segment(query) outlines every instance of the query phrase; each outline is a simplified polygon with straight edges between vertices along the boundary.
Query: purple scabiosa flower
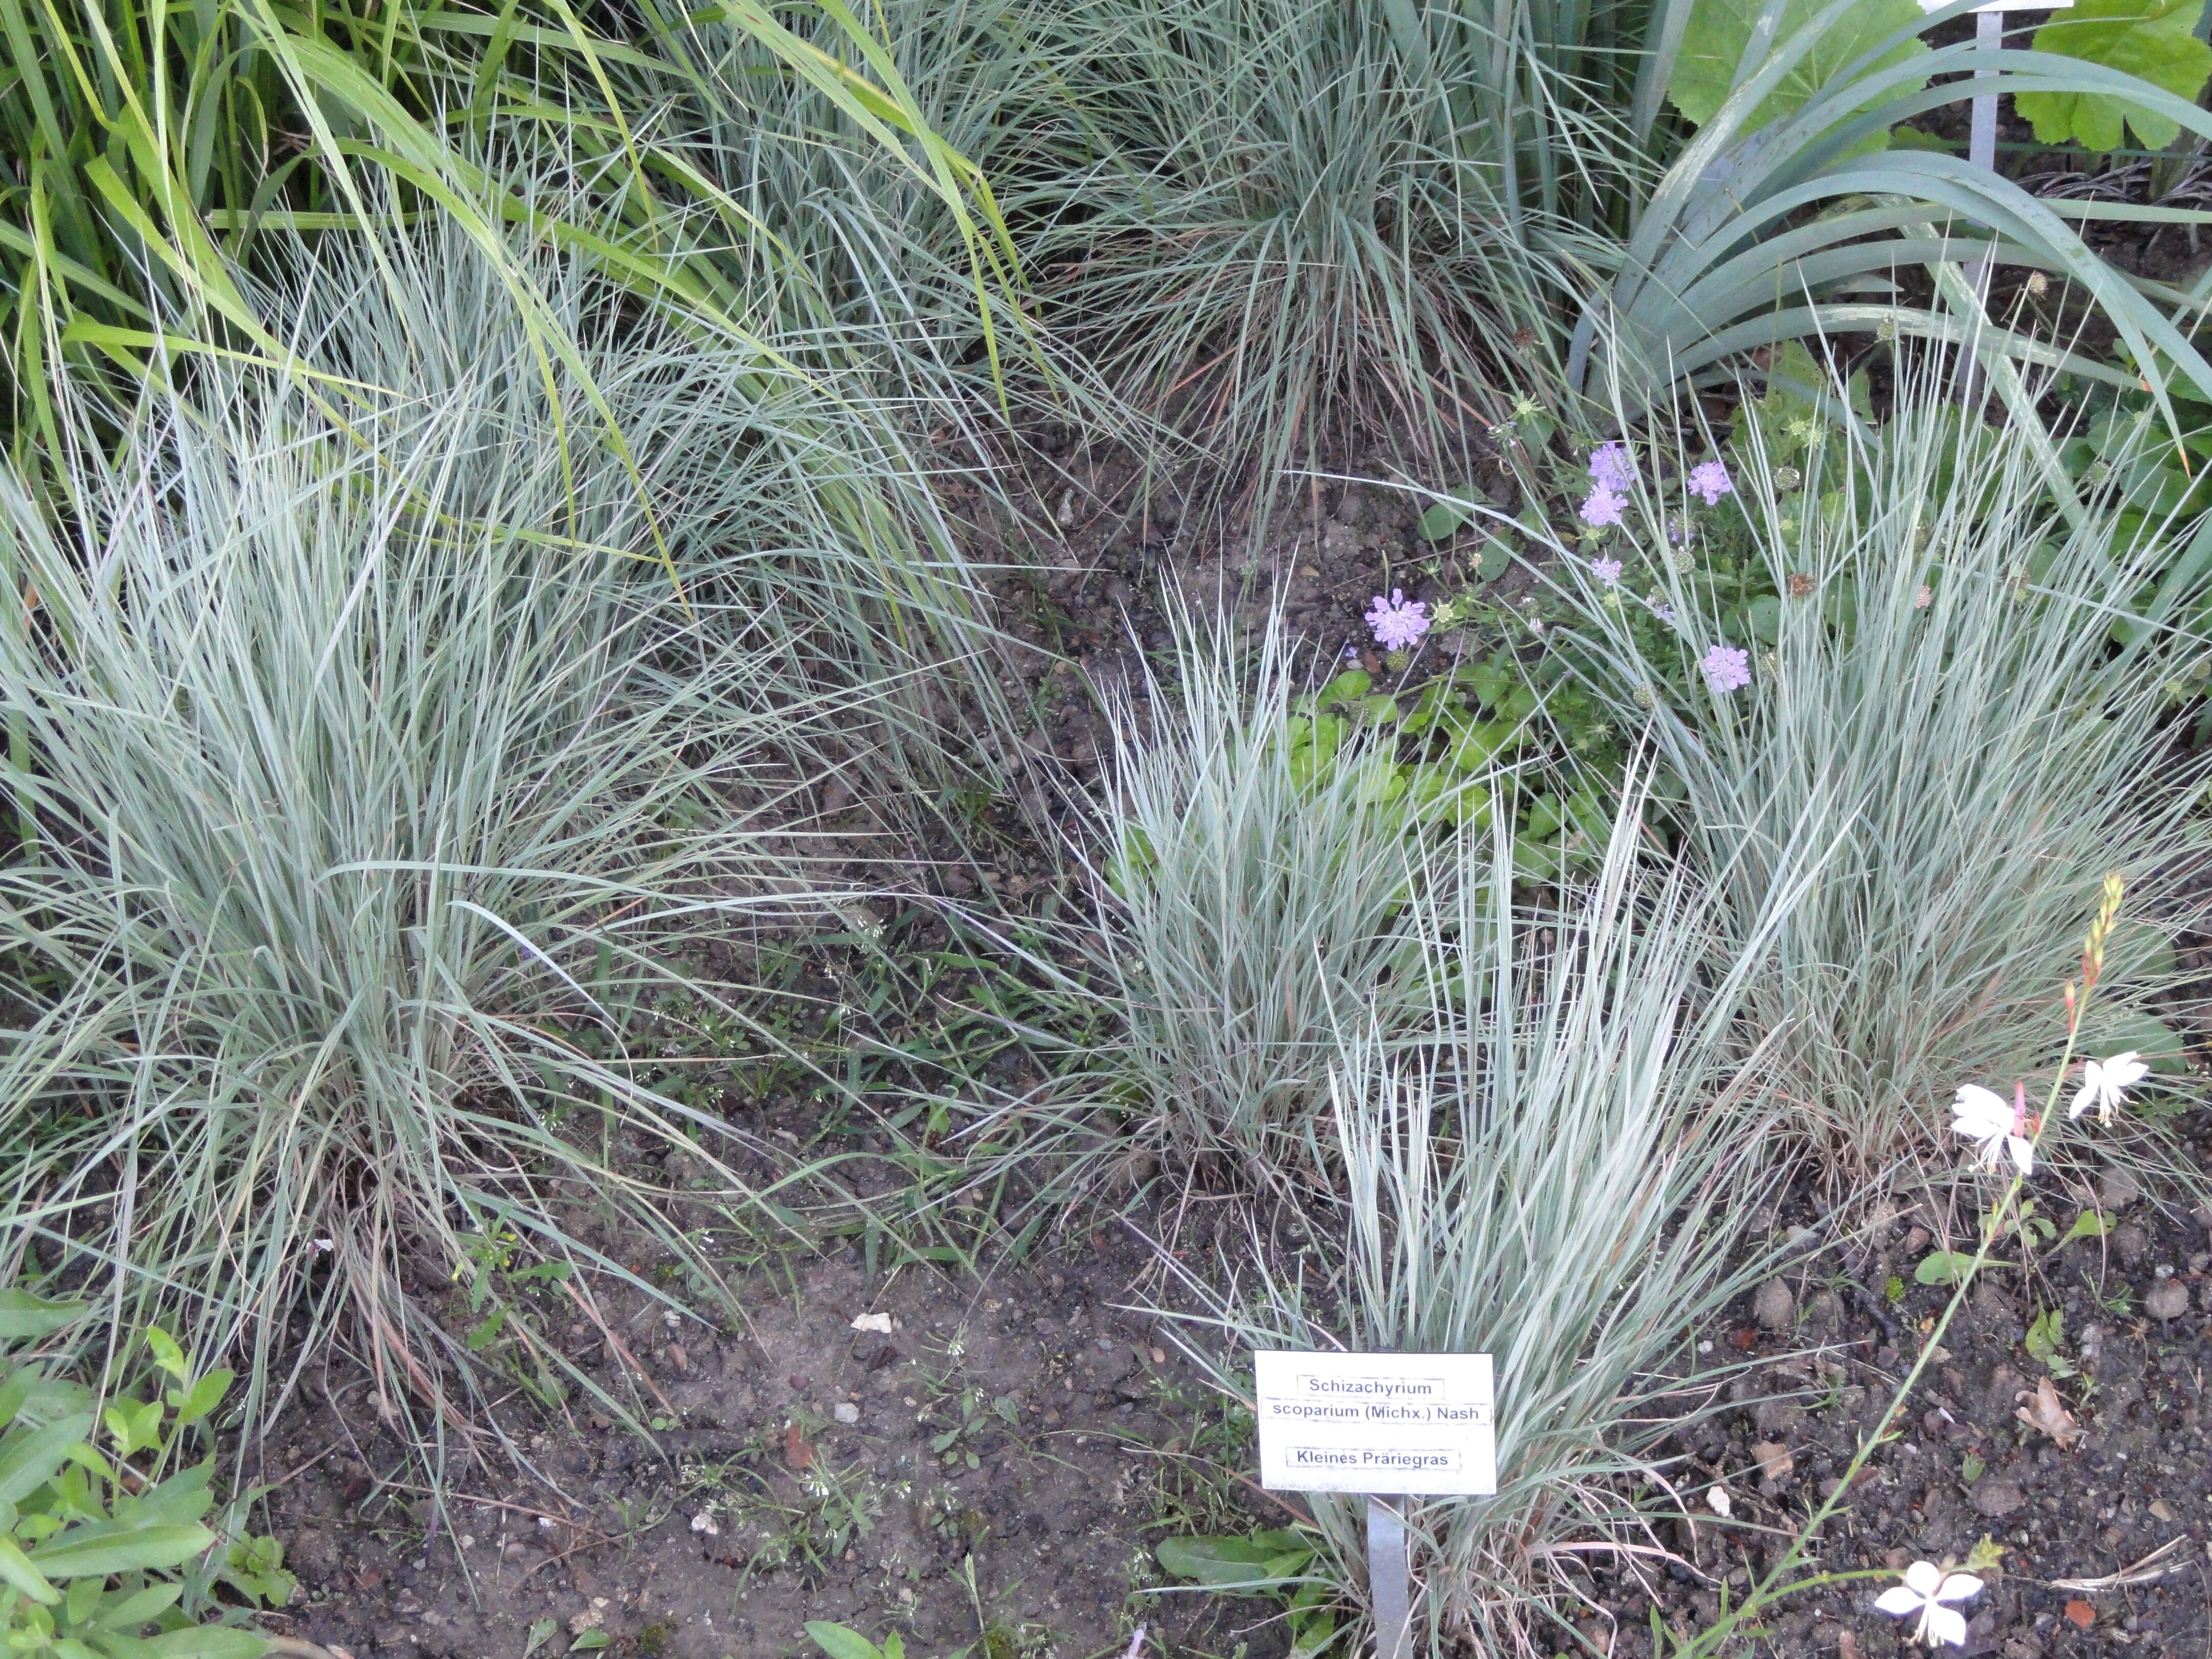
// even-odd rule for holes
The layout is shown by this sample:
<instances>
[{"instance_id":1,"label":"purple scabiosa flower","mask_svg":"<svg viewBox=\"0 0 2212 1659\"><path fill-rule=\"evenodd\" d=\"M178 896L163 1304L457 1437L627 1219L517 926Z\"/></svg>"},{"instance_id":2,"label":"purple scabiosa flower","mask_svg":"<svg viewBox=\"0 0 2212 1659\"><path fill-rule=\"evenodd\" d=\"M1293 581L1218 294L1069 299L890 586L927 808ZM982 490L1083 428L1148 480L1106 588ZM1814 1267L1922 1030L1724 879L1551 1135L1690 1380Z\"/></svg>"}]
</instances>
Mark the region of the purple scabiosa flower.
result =
<instances>
[{"instance_id":1,"label":"purple scabiosa flower","mask_svg":"<svg viewBox=\"0 0 2212 1659\"><path fill-rule=\"evenodd\" d=\"M1702 499L1708 507L1716 505L1721 497L1733 493L1733 482L1724 464L1717 459L1702 463L1692 470L1686 481L1689 491Z\"/></svg>"},{"instance_id":2,"label":"purple scabiosa flower","mask_svg":"<svg viewBox=\"0 0 2212 1659\"><path fill-rule=\"evenodd\" d=\"M1670 627L1675 624L1677 613L1673 606L1666 601L1660 592L1655 588L1648 596L1645 602L1654 616L1662 623Z\"/></svg>"},{"instance_id":3,"label":"purple scabiosa flower","mask_svg":"<svg viewBox=\"0 0 2212 1659\"><path fill-rule=\"evenodd\" d=\"M1605 443L1591 453L1589 466L1589 476L1598 492L1607 494L1624 494L1638 477L1637 468L1625 445L1616 441Z\"/></svg>"},{"instance_id":4,"label":"purple scabiosa flower","mask_svg":"<svg viewBox=\"0 0 2212 1659\"><path fill-rule=\"evenodd\" d=\"M1617 585L1622 573L1622 562L1616 558L1601 558L1590 560L1591 572L1600 582L1608 587Z\"/></svg>"},{"instance_id":5,"label":"purple scabiosa flower","mask_svg":"<svg viewBox=\"0 0 2212 1659\"><path fill-rule=\"evenodd\" d=\"M1712 691L1717 695L1723 695L1748 684L1751 678L1747 650L1716 642L1701 659L1700 667Z\"/></svg>"},{"instance_id":6,"label":"purple scabiosa flower","mask_svg":"<svg viewBox=\"0 0 2212 1659\"><path fill-rule=\"evenodd\" d=\"M1582 520L1595 529L1622 524L1627 498L1619 492L1601 487L1591 494L1582 504L1579 510Z\"/></svg>"},{"instance_id":7,"label":"purple scabiosa flower","mask_svg":"<svg viewBox=\"0 0 2212 1659\"><path fill-rule=\"evenodd\" d=\"M1401 590L1393 589L1388 598L1377 594L1364 616L1377 644L1388 650L1407 650L1419 641L1431 627L1425 602L1405 600Z\"/></svg>"}]
</instances>

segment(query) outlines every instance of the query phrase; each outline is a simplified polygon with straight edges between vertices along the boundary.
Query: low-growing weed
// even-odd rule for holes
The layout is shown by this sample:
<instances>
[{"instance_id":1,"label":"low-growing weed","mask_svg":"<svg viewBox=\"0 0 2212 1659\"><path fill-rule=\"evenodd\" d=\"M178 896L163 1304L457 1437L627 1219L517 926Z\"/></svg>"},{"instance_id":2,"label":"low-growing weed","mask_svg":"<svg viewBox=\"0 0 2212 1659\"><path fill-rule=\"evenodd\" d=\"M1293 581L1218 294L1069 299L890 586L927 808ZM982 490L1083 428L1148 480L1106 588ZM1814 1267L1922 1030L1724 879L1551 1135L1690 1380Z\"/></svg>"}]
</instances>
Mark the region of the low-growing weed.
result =
<instances>
[{"instance_id":1,"label":"low-growing weed","mask_svg":"<svg viewBox=\"0 0 2212 1659\"><path fill-rule=\"evenodd\" d=\"M95 1652L137 1651L142 1642L209 1659L255 1659L268 1645L246 1620L252 1608L284 1607L296 1588L276 1538L251 1536L242 1525L250 1495L218 1510L211 1423L235 1379L228 1369L199 1373L173 1339L154 1327L144 1333L151 1395L94 1389L34 1358L0 1359L0 1633L9 1653L62 1658ZM89 1308L0 1290L0 1344L42 1340L88 1319ZM187 1463L191 1448L207 1455Z\"/></svg>"}]
</instances>

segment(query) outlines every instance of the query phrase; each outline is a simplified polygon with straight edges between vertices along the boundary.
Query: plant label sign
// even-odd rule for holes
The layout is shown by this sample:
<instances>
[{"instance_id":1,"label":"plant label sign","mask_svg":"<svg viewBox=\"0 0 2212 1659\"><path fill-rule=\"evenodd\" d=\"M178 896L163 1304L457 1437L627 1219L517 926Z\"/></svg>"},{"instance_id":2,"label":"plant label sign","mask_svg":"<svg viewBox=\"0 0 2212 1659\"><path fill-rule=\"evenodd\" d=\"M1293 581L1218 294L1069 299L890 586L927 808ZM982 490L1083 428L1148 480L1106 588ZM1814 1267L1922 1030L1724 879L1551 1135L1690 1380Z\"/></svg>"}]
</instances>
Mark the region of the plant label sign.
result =
<instances>
[{"instance_id":1,"label":"plant label sign","mask_svg":"<svg viewBox=\"0 0 2212 1659\"><path fill-rule=\"evenodd\" d=\"M1496 1492L1493 1376L1490 1355L1356 1354L1261 1351L1254 1354L1261 1483L1268 1490L1422 1495L1487 1495Z\"/></svg>"}]
</instances>

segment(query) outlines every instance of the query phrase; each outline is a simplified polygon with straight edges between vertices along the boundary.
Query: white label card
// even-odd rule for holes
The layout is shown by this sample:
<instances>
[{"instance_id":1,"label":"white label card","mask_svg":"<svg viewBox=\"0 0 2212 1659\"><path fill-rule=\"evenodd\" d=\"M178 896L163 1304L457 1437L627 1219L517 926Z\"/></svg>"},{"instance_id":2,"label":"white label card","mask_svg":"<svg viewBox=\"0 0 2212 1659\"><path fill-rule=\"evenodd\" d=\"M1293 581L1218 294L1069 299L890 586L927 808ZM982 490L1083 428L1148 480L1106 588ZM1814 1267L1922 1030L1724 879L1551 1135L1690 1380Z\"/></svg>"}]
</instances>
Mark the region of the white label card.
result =
<instances>
[{"instance_id":1,"label":"white label card","mask_svg":"<svg viewBox=\"0 0 2212 1659\"><path fill-rule=\"evenodd\" d=\"M1264 1351L1254 1354L1261 1485L1273 1491L1368 1492L1419 1495L1491 1494L1496 1491L1493 1378L1489 1355L1349 1354Z\"/></svg>"}]
</instances>

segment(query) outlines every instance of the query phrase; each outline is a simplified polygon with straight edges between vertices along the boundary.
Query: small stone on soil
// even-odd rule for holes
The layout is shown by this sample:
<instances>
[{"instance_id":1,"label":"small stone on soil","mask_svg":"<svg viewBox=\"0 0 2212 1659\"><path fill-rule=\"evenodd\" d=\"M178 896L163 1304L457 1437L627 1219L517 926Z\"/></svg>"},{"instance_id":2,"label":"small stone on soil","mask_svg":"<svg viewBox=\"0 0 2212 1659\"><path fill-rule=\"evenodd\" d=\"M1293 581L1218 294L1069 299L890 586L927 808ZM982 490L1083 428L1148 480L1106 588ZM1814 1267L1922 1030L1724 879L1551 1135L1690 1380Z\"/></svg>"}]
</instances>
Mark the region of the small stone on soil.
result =
<instances>
[{"instance_id":1,"label":"small stone on soil","mask_svg":"<svg viewBox=\"0 0 2212 1659\"><path fill-rule=\"evenodd\" d=\"M2020 1509L2027 1502L2026 1495L2018 1486L2004 1481L1985 1478L1974 1485L1972 1493L1973 1505L1981 1514L1992 1517L2001 1517Z\"/></svg>"},{"instance_id":2,"label":"small stone on soil","mask_svg":"<svg viewBox=\"0 0 2212 1659\"><path fill-rule=\"evenodd\" d=\"M2164 1322L2169 1322L2186 1313L2190 1306L2190 1298L2186 1288L2178 1280L2170 1278L2159 1280L2148 1291L2143 1304L2145 1311L2150 1317Z\"/></svg>"},{"instance_id":3,"label":"small stone on soil","mask_svg":"<svg viewBox=\"0 0 2212 1659\"><path fill-rule=\"evenodd\" d=\"M1795 1322L1795 1299L1787 1284L1778 1277L1768 1280L1760 1286L1753 1299L1753 1313L1759 1326L1770 1331L1784 1329Z\"/></svg>"}]
</instances>

